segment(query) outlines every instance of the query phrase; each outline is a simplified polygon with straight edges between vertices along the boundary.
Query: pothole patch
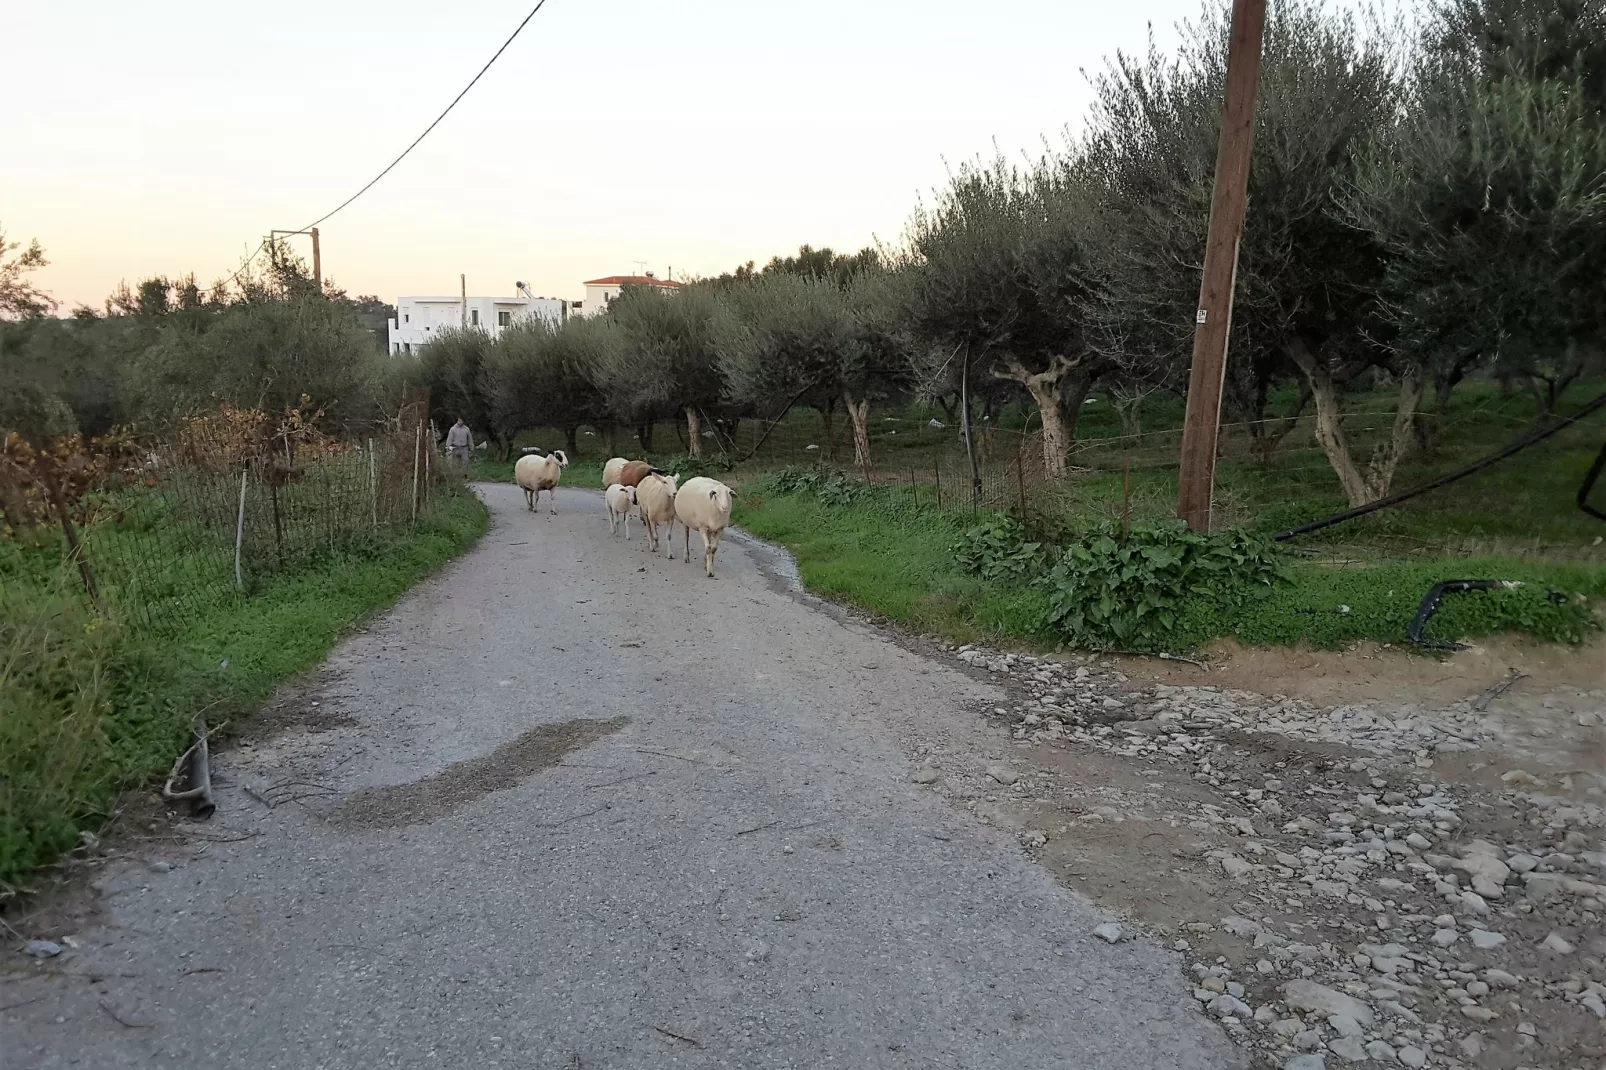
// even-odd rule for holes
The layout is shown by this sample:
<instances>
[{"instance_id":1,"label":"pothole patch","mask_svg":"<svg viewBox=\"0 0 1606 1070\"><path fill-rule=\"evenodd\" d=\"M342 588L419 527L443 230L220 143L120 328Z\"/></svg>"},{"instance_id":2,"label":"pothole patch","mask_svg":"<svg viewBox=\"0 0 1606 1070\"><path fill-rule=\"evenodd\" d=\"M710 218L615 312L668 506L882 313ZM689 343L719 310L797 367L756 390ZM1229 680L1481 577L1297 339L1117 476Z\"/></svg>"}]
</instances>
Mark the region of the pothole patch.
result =
<instances>
[{"instance_id":1,"label":"pothole patch","mask_svg":"<svg viewBox=\"0 0 1606 1070\"><path fill-rule=\"evenodd\" d=\"M413 782L366 789L355 793L329 813L329 820L340 825L373 829L390 828L432 822L487 794L515 786L535 773L559 763L566 755L618 731L630 722L628 717L621 716L606 720L577 719L538 726L486 755L452 764L441 772Z\"/></svg>"}]
</instances>

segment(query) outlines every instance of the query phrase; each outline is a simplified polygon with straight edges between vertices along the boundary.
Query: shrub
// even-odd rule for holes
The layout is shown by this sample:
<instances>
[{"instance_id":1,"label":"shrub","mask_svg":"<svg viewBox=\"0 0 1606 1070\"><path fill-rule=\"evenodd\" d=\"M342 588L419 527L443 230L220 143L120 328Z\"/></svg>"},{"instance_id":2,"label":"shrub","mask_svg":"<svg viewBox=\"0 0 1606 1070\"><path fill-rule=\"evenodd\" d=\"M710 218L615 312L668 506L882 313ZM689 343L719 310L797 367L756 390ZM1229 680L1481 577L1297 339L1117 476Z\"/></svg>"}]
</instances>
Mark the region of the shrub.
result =
<instances>
[{"instance_id":1,"label":"shrub","mask_svg":"<svg viewBox=\"0 0 1606 1070\"><path fill-rule=\"evenodd\" d=\"M736 463L724 454L712 454L696 457L686 454L681 454L654 460L654 466L665 472L681 474L682 481L699 476L716 477L732 471Z\"/></svg>"},{"instance_id":2,"label":"shrub","mask_svg":"<svg viewBox=\"0 0 1606 1070\"><path fill-rule=\"evenodd\" d=\"M1067 641L1087 648L1153 651L1189 645L1183 618L1203 602L1222 608L1234 608L1288 576L1272 542L1244 531L1198 533L1178 520L1134 525L1128 538L1120 539L1114 525L1107 523L1066 548L1041 582L1050 592L1046 626Z\"/></svg>"},{"instance_id":3,"label":"shrub","mask_svg":"<svg viewBox=\"0 0 1606 1070\"><path fill-rule=\"evenodd\" d=\"M1051 551L1040 541L1032 539L1026 524L1014 516L999 513L996 517L967 529L953 545L952 549L957 562L964 571L990 581L1023 581L1035 579L1042 573L1052 559Z\"/></svg>"},{"instance_id":4,"label":"shrub","mask_svg":"<svg viewBox=\"0 0 1606 1070\"><path fill-rule=\"evenodd\" d=\"M765 483L774 493L792 495L815 495L824 505L843 506L864 500L873 495L875 489L871 484L851 477L840 471L823 468L804 468L791 467L778 470L766 477Z\"/></svg>"}]
</instances>

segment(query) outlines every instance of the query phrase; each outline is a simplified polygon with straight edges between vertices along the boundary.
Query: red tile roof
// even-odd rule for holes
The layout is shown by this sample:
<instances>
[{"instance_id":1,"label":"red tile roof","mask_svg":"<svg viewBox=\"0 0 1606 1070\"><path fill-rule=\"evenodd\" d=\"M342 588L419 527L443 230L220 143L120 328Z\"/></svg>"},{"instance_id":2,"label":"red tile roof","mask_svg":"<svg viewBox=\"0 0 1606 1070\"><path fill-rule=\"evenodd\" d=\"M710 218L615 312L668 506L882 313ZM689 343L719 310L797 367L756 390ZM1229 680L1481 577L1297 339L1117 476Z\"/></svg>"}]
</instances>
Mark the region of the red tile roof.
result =
<instances>
[{"instance_id":1,"label":"red tile roof","mask_svg":"<svg viewBox=\"0 0 1606 1070\"><path fill-rule=\"evenodd\" d=\"M676 288L680 286L679 282L646 276L626 275L615 275L586 281L582 285L593 286L654 285L662 287Z\"/></svg>"}]
</instances>

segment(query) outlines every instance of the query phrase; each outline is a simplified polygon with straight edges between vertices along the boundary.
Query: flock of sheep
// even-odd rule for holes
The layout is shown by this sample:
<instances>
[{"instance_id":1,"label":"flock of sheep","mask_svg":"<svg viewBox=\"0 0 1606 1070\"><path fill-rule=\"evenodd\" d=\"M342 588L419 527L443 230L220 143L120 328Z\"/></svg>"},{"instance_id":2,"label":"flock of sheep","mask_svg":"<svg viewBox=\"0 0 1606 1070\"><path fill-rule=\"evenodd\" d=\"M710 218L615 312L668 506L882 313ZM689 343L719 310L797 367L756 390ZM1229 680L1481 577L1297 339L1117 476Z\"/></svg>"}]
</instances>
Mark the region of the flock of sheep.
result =
<instances>
[{"instance_id":1,"label":"flock of sheep","mask_svg":"<svg viewBox=\"0 0 1606 1070\"><path fill-rule=\"evenodd\" d=\"M625 538L629 539L628 524L633 513L643 523L648 550L656 555L661 545L667 546L667 557L673 558L673 532L677 521L685 531L684 562L690 562L690 534L695 529L703 535L705 574L712 579L714 556L731 514L732 487L708 477L693 477L680 486L678 474L668 476L644 461L615 457L604 465L602 481L611 534L617 534L622 522ZM536 511L542 490L548 492L552 515L556 515L555 491L569 462L563 450L555 450L544 456L526 455L515 463L515 481L525 494L528 509ZM667 524L667 538L661 538L659 529Z\"/></svg>"}]
</instances>

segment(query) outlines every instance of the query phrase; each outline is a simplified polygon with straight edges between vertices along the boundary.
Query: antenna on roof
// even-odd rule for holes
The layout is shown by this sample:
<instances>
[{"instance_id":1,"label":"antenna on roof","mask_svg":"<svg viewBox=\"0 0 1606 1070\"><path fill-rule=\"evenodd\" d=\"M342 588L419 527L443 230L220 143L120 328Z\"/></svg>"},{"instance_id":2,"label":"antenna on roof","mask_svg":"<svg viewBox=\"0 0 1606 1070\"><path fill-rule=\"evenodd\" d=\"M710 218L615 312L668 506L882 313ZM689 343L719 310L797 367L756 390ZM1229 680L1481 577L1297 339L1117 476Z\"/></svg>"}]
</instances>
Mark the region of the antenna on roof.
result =
<instances>
[{"instance_id":1,"label":"antenna on roof","mask_svg":"<svg viewBox=\"0 0 1606 1070\"><path fill-rule=\"evenodd\" d=\"M646 261L636 260L632 263L636 264L638 269L636 274L639 276L645 272L645 267Z\"/></svg>"}]
</instances>

